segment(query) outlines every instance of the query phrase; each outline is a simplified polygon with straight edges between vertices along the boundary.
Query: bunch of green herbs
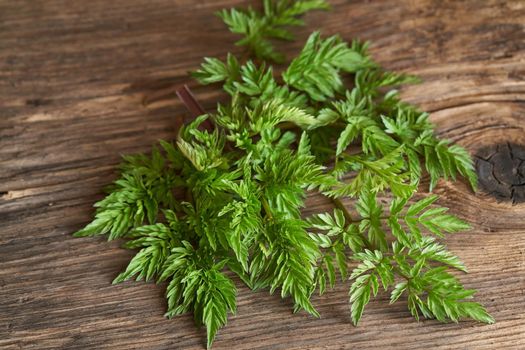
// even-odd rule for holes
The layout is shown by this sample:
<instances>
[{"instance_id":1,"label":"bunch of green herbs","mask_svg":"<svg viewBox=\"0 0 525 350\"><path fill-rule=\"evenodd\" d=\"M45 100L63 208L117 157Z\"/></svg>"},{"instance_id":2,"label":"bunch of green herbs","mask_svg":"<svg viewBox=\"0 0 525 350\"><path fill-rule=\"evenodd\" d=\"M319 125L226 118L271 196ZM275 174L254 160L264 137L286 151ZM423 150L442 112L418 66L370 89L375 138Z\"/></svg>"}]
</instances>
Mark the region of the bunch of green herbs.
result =
<instances>
[{"instance_id":1,"label":"bunch of green herbs","mask_svg":"<svg viewBox=\"0 0 525 350\"><path fill-rule=\"evenodd\" d=\"M427 113L401 100L395 86L418 81L414 77L384 70L367 52L367 44L356 41L347 43L338 36L324 37L318 32L311 34L302 50L280 74L274 74L271 63L285 61L284 55L275 50L273 40L292 40L290 26L304 24L298 17L309 10L329 8L323 0L264 0L263 11L231 9L218 13L231 31L243 36L238 44L248 47L255 59L242 62L230 53L225 60L206 58L194 77L203 84L220 84L231 98L214 112L199 116L181 128L175 142L162 142L148 155L125 156L119 179L115 181L106 198L96 203L95 219L75 236L107 235L109 239L126 238L125 248L139 250L126 269L114 279L115 284L131 279L160 282L167 281L167 317L192 311L197 324L206 326L209 348L218 330L236 310L236 286L231 276L237 275L250 289L268 289L294 301L294 311L304 310L314 316L320 316L310 298L335 285L337 278L352 281L349 293L351 320L357 325L366 306L380 288L390 292L392 304L401 298L407 299L409 311L416 319L421 316L442 321L470 318L492 324L493 319L480 304L470 300L476 291L465 289L451 270L467 271L463 263L440 242L443 235L469 229L469 225L435 204L438 196L430 195L418 201L412 200L424 171L430 175L430 192L441 178L455 180L458 175L466 179L474 190L477 182L471 159L465 149L436 137ZM335 210L304 219L301 214L308 192L331 198ZM391 198L388 206L379 201L378 196ZM202 128L206 119L214 127Z\"/></svg>"}]
</instances>

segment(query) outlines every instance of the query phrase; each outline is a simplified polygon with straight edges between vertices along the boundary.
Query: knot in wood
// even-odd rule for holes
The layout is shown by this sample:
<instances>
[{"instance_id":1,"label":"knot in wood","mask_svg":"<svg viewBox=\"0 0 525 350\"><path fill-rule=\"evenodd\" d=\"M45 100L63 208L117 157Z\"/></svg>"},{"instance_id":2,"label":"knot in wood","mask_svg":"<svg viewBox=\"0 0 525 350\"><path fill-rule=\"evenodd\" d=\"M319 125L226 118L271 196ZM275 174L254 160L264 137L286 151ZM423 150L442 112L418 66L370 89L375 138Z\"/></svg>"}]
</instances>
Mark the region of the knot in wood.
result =
<instances>
[{"instance_id":1,"label":"knot in wood","mask_svg":"<svg viewBox=\"0 0 525 350\"><path fill-rule=\"evenodd\" d=\"M500 201L508 200L517 203L525 202L525 146L511 143L504 143L487 146L478 150L476 156L476 170L478 175L480 188Z\"/></svg>"}]
</instances>

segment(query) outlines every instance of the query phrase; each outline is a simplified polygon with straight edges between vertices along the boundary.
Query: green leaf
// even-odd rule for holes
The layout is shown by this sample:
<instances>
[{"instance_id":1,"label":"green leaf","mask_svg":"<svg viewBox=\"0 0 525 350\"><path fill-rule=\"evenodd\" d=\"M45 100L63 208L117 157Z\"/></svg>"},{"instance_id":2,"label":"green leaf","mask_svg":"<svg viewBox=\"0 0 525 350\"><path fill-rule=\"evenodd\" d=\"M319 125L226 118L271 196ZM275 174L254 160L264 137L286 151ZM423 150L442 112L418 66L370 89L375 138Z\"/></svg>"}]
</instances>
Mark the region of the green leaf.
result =
<instances>
[{"instance_id":1,"label":"green leaf","mask_svg":"<svg viewBox=\"0 0 525 350\"><path fill-rule=\"evenodd\" d=\"M205 57L200 69L191 74L202 84L208 84L220 82L226 82L226 86L229 86L234 81L238 79L240 66L236 58L232 54L228 54L226 64L216 58Z\"/></svg>"},{"instance_id":2,"label":"green leaf","mask_svg":"<svg viewBox=\"0 0 525 350\"><path fill-rule=\"evenodd\" d=\"M354 72L370 65L369 59L351 48L337 36L333 36L326 39L322 40L319 32L314 32L308 39L300 55L292 61L288 68L283 74L284 81L289 85L308 94L310 98L316 101L324 101L335 96L336 92L341 92L343 85L339 71Z\"/></svg>"},{"instance_id":3,"label":"green leaf","mask_svg":"<svg viewBox=\"0 0 525 350\"><path fill-rule=\"evenodd\" d=\"M413 204L408 208L407 212L407 216L413 216L418 214L423 210L427 208L439 198L435 195L431 195Z\"/></svg>"},{"instance_id":4,"label":"green leaf","mask_svg":"<svg viewBox=\"0 0 525 350\"><path fill-rule=\"evenodd\" d=\"M445 246L436 242L434 238L430 237L425 237L418 246L415 247L408 252L408 255L415 255L423 258L427 260L431 260L439 262L450 266L465 272L467 272L466 268L462 262L454 255L446 250Z\"/></svg>"},{"instance_id":5,"label":"green leaf","mask_svg":"<svg viewBox=\"0 0 525 350\"><path fill-rule=\"evenodd\" d=\"M369 303L370 299L372 288L370 283L371 275L363 275L356 279L352 286L350 290L351 316L352 322L356 327L361 317L365 307Z\"/></svg>"},{"instance_id":6,"label":"green leaf","mask_svg":"<svg viewBox=\"0 0 525 350\"><path fill-rule=\"evenodd\" d=\"M124 247L132 249L137 248L142 248L134 257L129 264L125 271L118 275L113 282L114 284L125 281L137 275L137 280L144 279L149 282L154 276L161 273L163 265L169 255L171 250L175 245L180 244L178 233L174 232L164 224L159 223L155 225L142 226L135 229L130 234L134 239L126 243Z\"/></svg>"},{"instance_id":7,"label":"green leaf","mask_svg":"<svg viewBox=\"0 0 525 350\"><path fill-rule=\"evenodd\" d=\"M390 304L392 304L398 300L403 293L407 288L407 284L406 282L403 282L396 284L395 288L393 289L391 293Z\"/></svg>"},{"instance_id":8,"label":"green leaf","mask_svg":"<svg viewBox=\"0 0 525 350\"><path fill-rule=\"evenodd\" d=\"M453 233L462 231L470 229L470 225L467 223L452 215L446 214L442 214L438 212L435 216L432 212L428 211L420 216L420 222L427 228L436 235L441 236L441 231L449 233Z\"/></svg>"},{"instance_id":9,"label":"green leaf","mask_svg":"<svg viewBox=\"0 0 525 350\"><path fill-rule=\"evenodd\" d=\"M337 143L336 154L337 155L341 154L348 146L353 140L355 137L355 129L354 124L348 124L343 131L338 139Z\"/></svg>"},{"instance_id":10,"label":"green leaf","mask_svg":"<svg viewBox=\"0 0 525 350\"><path fill-rule=\"evenodd\" d=\"M377 160L366 160L362 157L356 156L346 156L346 162L353 163L357 163L359 167L358 173L349 183L341 185L327 192L328 195L333 197L354 196L360 192L363 188L367 188L372 192L377 193L390 189L395 196L403 198L410 197L414 191L414 187L410 184L406 182L409 174L403 171L404 162L402 158L402 149L401 147Z\"/></svg>"},{"instance_id":11,"label":"green leaf","mask_svg":"<svg viewBox=\"0 0 525 350\"><path fill-rule=\"evenodd\" d=\"M236 290L233 282L220 272L214 270L208 271L207 280L207 288L203 290L204 295L196 297L203 300L203 306L202 321L206 327L207 333L207 347L211 348L214 339L219 328L225 325L227 321L227 315L228 311L235 313L236 307L235 297L236 295Z\"/></svg>"},{"instance_id":12,"label":"green leaf","mask_svg":"<svg viewBox=\"0 0 525 350\"><path fill-rule=\"evenodd\" d=\"M484 323L491 324L495 322L494 318L487 312L485 308L478 303L472 302L463 302L459 304L460 313L465 316Z\"/></svg>"},{"instance_id":13,"label":"green leaf","mask_svg":"<svg viewBox=\"0 0 525 350\"><path fill-rule=\"evenodd\" d=\"M303 23L298 17L309 11L318 9L323 10L328 8L328 4L322 0L300 0L291 2L287 0L267 1L264 2L264 12L260 13L250 8L246 10L231 9L218 12L218 15L233 33L239 34L244 37L236 43L238 45L247 46L256 57L277 62L282 62L284 58L282 54L277 52L272 44L271 39L285 40L293 40L293 35L286 27L302 25Z\"/></svg>"}]
</instances>

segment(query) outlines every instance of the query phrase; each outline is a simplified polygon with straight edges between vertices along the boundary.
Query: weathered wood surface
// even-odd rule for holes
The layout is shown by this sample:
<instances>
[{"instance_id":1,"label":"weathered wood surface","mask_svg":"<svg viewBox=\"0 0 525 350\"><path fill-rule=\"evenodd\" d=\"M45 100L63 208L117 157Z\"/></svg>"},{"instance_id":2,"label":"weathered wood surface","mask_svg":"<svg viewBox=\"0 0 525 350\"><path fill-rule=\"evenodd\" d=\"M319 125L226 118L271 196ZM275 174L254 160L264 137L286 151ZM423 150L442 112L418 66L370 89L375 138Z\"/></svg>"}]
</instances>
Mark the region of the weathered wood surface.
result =
<instances>
[{"instance_id":1,"label":"weathered wood surface","mask_svg":"<svg viewBox=\"0 0 525 350\"><path fill-rule=\"evenodd\" d=\"M110 282L127 262L132 253L119 248L119 242L106 243L100 238L77 239L70 236L92 217L91 203L101 198L100 188L112 180L120 154L147 150L156 139L174 137L175 117L185 111L174 98L143 106L142 99L164 88L187 81L186 71L195 69L203 56L224 56L236 38L228 33L218 19L210 15L217 9L246 3L242 1L181 0L1 1L0 6L0 349L203 349L204 331L195 329L189 314L170 321L162 317L165 309L162 286L132 282L113 287ZM387 67L420 75L424 83L403 89L404 98L429 110L440 134L466 147L474 154L484 147L500 143L525 144L525 1L493 1L389 0L384 1L332 0L333 12L308 15L308 26L300 30L299 40L288 47L295 53L310 30L321 27L326 34L341 33L343 37L372 40L372 54ZM348 348L371 349L389 348L404 349L496 349L525 347L525 204L512 204L483 193L472 194L463 183L441 183L436 192L442 195L441 203L474 224L472 231L449 237L446 244L469 266L470 274L461 277L468 287L479 289L478 298L496 318L497 324L488 326L470 322L443 325L433 321L415 322L402 302L390 307L384 294L370 304L358 328L350 326L346 286L341 286L314 301L323 318L316 320L302 313L292 315L290 302L264 292L252 293L240 287L238 314L219 332L214 349L331 349ZM194 89L204 107L212 109L218 96L214 89ZM312 207L326 205L312 198Z\"/></svg>"}]
</instances>

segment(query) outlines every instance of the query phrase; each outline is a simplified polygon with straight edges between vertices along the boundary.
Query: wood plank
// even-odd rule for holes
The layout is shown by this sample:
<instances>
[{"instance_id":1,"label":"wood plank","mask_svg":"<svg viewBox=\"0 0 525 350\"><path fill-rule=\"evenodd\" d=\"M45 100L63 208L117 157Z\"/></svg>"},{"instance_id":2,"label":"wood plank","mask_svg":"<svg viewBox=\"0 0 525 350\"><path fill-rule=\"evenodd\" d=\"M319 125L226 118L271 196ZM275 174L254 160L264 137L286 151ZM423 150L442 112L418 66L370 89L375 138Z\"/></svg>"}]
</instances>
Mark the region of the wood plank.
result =
<instances>
[{"instance_id":1,"label":"wood plank","mask_svg":"<svg viewBox=\"0 0 525 350\"><path fill-rule=\"evenodd\" d=\"M111 285L111 281L126 264L132 254L99 238L76 239L70 236L91 218L91 204L101 197L101 187L113 180L120 154L148 150L154 141L174 137L176 119L185 109L174 99L163 99L145 107L142 99L168 87L189 81L185 72L196 68L204 55L224 57L227 51L241 52L218 19L210 14L221 8L247 4L243 1L165 0L68 1L5 1L0 1L0 261L0 349L203 349L205 333L195 328L190 315L165 320L164 286L141 283ZM464 146L474 154L486 146L508 142L525 145L525 3L521 1L467 1L411 0L357 1L332 0L333 12L308 14L308 26L299 30L297 41L285 47L290 55L298 51L309 32L318 27L326 34L340 33L346 40L356 37L372 41L372 55L388 68L420 75L425 82L402 89L404 98L430 111L440 134ZM440 203L474 224L472 231L448 237L446 245L464 261L471 272L461 277L467 287L479 289L478 298L494 316L498 323L488 326L470 322L443 325L431 320L415 322L402 302L389 307L387 295L382 294L367 307L359 327L351 327L347 298L348 285L342 285L313 301L323 317L317 320L302 313L292 315L290 302L264 292L252 293L239 284L238 312L219 333L213 349L332 349L353 348L520 349L525 345L525 319L521 313L525 305L525 205L500 202L485 192L471 193L465 184L441 182L436 192L442 196ZM213 89L191 86L205 108L213 108L220 95ZM327 203L315 197L309 199L309 211L327 208Z\"/></svg>"}]
</instances>

